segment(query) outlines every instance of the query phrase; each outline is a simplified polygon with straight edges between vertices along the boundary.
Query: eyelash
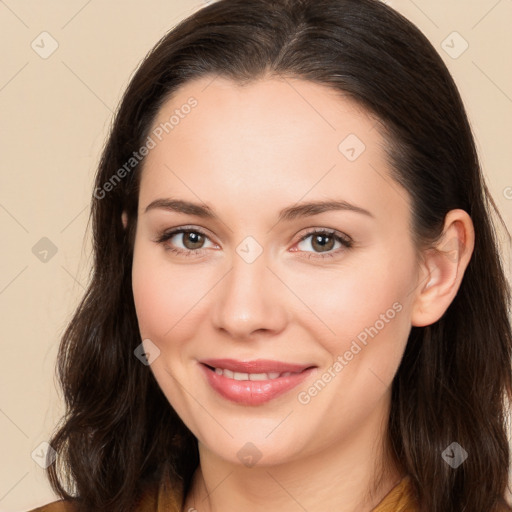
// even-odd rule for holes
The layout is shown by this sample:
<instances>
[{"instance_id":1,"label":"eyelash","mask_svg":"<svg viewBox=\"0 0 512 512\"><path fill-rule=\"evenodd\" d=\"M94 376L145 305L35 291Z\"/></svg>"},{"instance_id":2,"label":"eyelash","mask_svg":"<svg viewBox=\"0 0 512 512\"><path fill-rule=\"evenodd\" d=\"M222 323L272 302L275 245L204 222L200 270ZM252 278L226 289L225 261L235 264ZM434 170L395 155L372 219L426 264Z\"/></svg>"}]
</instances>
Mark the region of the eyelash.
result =
<instances>
[{"instance_id":1,"label":"eyelash","mask_svg":"<svg viewBox=\"0 0 512 512\"><path fill-rule=\"evenodd\" d=\"M343 248L339 249L336 251L323 254L306 251L311 255L308 256L301 256L308 259L315 258L324 259L333 257L340 252L349 249L353 246L353 241L347 236L337 232L337 231L326 229L314 229L304 235L297 243L297 244L316 234L323 234L334 238L334 239L342 244ZM193 227L181 227L162 233L155 241L156 243L163 244L175 235L183 233L197 233L209 239L208 235L200 229ZM197 249L189 250L179 249L175 247L166 247L165 249L170 252L187 257L194 256L199 256L207 249Z\"/></svg>"}]
</instances>

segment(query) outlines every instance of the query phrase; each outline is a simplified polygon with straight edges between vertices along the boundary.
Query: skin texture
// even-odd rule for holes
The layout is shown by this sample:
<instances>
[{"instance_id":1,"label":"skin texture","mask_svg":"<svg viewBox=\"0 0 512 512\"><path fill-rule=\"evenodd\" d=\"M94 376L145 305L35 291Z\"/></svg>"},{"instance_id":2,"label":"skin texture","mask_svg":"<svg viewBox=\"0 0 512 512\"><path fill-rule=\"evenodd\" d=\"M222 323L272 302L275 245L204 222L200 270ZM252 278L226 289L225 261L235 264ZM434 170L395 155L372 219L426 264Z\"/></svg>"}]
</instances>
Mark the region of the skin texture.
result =
<instances>
[{"instance_id":1,"label":"skin texture","mask_svg":"<svg viewBox=\"0 0 512 512\"><path fill-rule=\"evenodd\" d=\"M401 361L411 327L428 325L440 318L456 294L473 249L473 228L469 215L458 209L447 214L440 252L432 250L417 254L410 235L411 207L408 192L390 178L377 122L350 100L325 87L296 79L267 78L242 86L217 76L186 83L162 108L152 128L164 122L193 95L198 105L152 148L145 161L141 182L133 264L133 290L141 336L149 353L159 351L150 368L168 400L199 441L200 461L186 505L201 511L336 510L344 512L371 510L404 475L383 456L385 427L389 413L391 383ZM199 367L198 360L223 357L241 360L269 359L317 366L315 374L291 391L257 407L229 402L212 390ZM313 200L344 200L369 211L371 216L352 211L334 211L277 222L280 209ZM153 200L171 198L209 204L219 218L215 220L159 209L144 210ZM310 237L300 240L314 228L334 230L353 239L350 249L328 238L324 249ZM372 325L378 330L332 378L332 365L352 347L354 339ZM366 145L364 151L352 162L338 146L351 133ZM161 244L155 241L164 231L184 226L207 233L202 242L181 233ZM306 391L331 368L331 380L306 403L299 402L298 393ZM250 264L237 251L251 235L263 252ZM237 454L250 441L262 456L252 468L243 464ZM387 470L380 485L368 496L377 463L383 463ZM200 247L200 255L178 255L167 250L172 247L188 251Z\"/></svg>"}]
</instances>

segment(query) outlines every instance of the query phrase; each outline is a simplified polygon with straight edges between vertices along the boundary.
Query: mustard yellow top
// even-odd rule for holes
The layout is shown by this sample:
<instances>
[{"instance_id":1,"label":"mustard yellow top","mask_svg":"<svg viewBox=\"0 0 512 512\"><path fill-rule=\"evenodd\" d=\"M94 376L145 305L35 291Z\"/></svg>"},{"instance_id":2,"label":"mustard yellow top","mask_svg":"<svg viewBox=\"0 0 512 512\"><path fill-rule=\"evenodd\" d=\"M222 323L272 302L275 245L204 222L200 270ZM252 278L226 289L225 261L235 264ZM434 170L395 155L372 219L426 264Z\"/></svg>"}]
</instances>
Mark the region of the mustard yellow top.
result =
<instances>
[{"instance_id":1,"label":"mustard yellow top","mask_svg":"<svg viewBox=\"0 0 512 512\"><path fill-rule=\"evenodd\" d=\"M137 512L182 512L182 505L184 498L183 487L174 485L167 479L162 479L162 482L158 488L149 489L142 497L136 508ZM410 479L407 475L393 488L373 510L372 512L418 512L417 503L413 494ZM75 512L75 508L72 501L59 500L28 512Z\"/></svg>"}]
</instances>

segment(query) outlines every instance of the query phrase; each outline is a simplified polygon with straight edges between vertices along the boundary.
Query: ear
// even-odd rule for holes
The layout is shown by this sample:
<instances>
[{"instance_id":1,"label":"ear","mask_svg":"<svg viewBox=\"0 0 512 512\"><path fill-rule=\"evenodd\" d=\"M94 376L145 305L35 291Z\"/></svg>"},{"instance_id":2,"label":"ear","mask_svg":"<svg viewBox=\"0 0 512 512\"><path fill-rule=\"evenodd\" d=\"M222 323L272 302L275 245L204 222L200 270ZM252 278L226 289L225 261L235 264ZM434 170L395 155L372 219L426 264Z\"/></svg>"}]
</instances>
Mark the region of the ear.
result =
<instances>
[{"instance_id":1,"label":"ear","mask_svg":"<svg viewBox=\"0 0 512 512\"><path fill-rule=\"evenodd\" d=\"M474 229L472 220L468 213L460 209L450 210L446 216L442 236L436 246L426 249L423 253L416 293L412 308L411 321L413 326L421 327L432 324L441 318L457 294L465 271L469 263L474 247Z\"/></svg>"},{"instance_id":2,"label":"ear","mask_svg":"<svg viewBox=\"0 0 512 512\"><path fill-rule=\"evenodd\" d=\"M124 212L123 210L121 218L122 220L123 226L126 230L128 220L128 216L125 210Z\"/></svg>"}]
</instances>

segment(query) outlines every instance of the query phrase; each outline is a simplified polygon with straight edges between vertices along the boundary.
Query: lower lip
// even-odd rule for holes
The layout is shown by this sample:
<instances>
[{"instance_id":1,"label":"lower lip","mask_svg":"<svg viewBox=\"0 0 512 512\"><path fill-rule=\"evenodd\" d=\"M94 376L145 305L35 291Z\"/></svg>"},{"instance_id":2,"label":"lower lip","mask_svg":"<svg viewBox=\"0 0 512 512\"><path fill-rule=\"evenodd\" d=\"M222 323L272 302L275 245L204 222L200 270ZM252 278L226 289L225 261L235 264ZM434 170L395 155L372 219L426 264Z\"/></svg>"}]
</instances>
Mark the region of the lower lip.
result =
<instances>
[{"instance_id":1,"label":"lower lip","mask_svg":"<svg viewBox=\"0 0 512 512\"><path fill-rule=\"evenodd\" d=\"M211 387L224 398L236 403L246 405L260 405L269 401L293 389L307 378L316 368L309 368L299 373L284 377L280 377L276 379L255 381L241 381L229 378L218 374L205 365L200 363L200 365Z\"/></svg>"}]
</instances>

